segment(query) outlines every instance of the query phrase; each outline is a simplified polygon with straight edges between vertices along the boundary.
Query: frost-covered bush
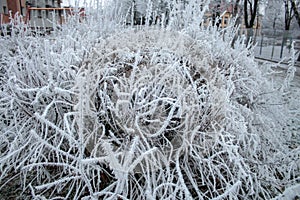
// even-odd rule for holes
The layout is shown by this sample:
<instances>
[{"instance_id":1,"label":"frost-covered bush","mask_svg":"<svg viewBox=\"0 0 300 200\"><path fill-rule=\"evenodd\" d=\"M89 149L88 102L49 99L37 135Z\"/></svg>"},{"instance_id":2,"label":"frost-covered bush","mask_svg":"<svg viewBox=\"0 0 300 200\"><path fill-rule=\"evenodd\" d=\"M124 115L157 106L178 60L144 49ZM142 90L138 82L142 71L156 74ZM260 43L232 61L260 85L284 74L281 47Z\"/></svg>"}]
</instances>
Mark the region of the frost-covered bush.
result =
<instances>
[{"instance_id":1,"label":"frost-covered bush","mask_svg":"<svg viewBox=\"0 0 300 200\"><path fill-rule=\"evenodd\" d=\"M236 42L235 49L230 48L235 32L230 28L219 32L215 26L207 29L194 28L193 17L185 20L184 29L177 31L183 24L177 26L174 19L168 28L147 28L143 30L119 29L109 21L114 14L108 13L99 18L79 23L77 19L48 36L34 37L29 32L1 38L0 134L0 198L12 198L16 195L23 198L70 199L271 199L289 187L297 188L299 184L299 146L298 103L292 99L289 86L295 72L292 60L284 83L273 82L274 67L266 65L262 66L255 62L251 52L245 46L242 39Z\"/></svg>"},{"instance_id":2,"label":"frost-covered bush","mask_svg":"<svg viewBox=\"0 0 300 200\"><path fill-rule=\"evenodd\" d=\"M54 161L51 157L61 159L50 147L54 147L59 149L61 144L66 150L69 148L67 144L63 142L65 136L56 135L56 131L64 127L64 123L73 109L74 103L74 93L71 89L74 87L76 75L79 67L93 45L104 35L114 31L114 23L111 22L107 23L107 18L93 19L92 15L89 21L79 22L79 16L72 16L66 25L55 27L54 32L50 35L44 35L44 29L37 29L32 30L18 18L11 22L11 33L0 38L0 62L1 66L0 86L1 90L0 94L1 102L0 112L1 164L0 194L1 198L9 198L6 190L10 188L11 178L15 178L13 184L17 184L18 191L28 191L31 182L35 184L37 180L45 180L57 179L56 175L49 173L47 179L41 178L47 170L40 171L38 169L35 174L28 175L28 170L20 170L22 166L32 163ZM9 191L13 196L15 191ZM40 139L45 140L46 146Z\"/></svg>"}]
</instances>

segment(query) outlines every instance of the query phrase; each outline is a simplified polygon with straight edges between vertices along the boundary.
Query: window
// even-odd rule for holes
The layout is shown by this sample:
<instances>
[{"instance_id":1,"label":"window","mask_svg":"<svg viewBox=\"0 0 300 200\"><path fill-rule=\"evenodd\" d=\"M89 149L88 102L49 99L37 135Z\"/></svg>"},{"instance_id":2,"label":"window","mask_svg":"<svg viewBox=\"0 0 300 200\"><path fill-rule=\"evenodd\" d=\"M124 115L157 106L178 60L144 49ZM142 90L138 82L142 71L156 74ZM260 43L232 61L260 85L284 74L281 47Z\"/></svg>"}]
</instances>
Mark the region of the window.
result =
<instances>
[{"instance_id":1,"label":"window","mask_svg":"<svg viewBox=\"0 0 300 200\"><path fill-rule=\"evenodd\" d=\"M22 15L26 15L26 10L23 6L21 9L23 10L21 10L22 14Z\"/></svg>"},{"instance_id":2,"label":"window","mask_svg":"<svg viewBox=\"0 0 300 200\"><path fill-rule=\"evenodd\" d=\"M46 16L46 11L44 10L42 10L42 18L45 18Z\"/></svg>"},{"instance_id":3,"label":"window","mask_svg":"<svg viewBox=\"0 0 300 200\"><path fill-rule=\"evenodd\" d=\"M228 17L224 17L224 25L227 25L228 23Z\"/></svg>"},{"instance_id":4,"label":"window","mask_svg":"<svg viewBox=\"0 0 300 200\"><path fill-rule=\"evenodd\" d=\"M31 2L31 7L36 7L37 5L36 6L36 2L37 1L33 0Z\"/></svg>"},{"instance_id":5,"label":"window","mask_svg":"<svg viewBox=\"0 0 300 200\"><path fill-rule=\"evenodd\" d=\"M46 8L50 8L53 7L51 3L51 1L47 0L45 2L45 4Z\"/></svg>"},{"instance_id":6,"label":"window","mask_svg":"<svg viewBox=\"0 0 300 200\"><path fill-rule=\"evenodd\" d=\"M7 7L5 6L3 6L3 12L4 14L8 14L7 11Z\"/></svg>"},{"instance_id":7,"label":"window","mask_svg":"<svg viewBox=\"0 0 300 200\"><path fill-rule=\"evenodd\" d=\"M38 18L42 18L42 14L41 10L38 10L38 17L37 15Z\"/></svg>"}]
</instances>

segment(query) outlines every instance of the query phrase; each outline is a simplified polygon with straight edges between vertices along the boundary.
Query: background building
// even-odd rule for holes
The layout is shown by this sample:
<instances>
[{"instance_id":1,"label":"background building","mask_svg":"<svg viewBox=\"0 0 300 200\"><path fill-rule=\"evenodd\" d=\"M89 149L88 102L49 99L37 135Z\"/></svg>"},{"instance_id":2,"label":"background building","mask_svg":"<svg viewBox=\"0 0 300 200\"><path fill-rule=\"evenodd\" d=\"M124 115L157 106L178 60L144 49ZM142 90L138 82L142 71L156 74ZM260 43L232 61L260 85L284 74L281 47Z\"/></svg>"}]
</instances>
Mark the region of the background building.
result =
<instances>
[{"instance_id":1,"label":"background building","mask_svg":"<svg viewBox=\"0 0 300 200\"><path fill-rule=\"evenodd\" d=\"M53 27L53 23L61 23L61 17L62 11L60 10L61 6L61 0L27 0L28 11L27 20L30 21L30 25L32 26L41 27Z\"/></svg>"},{"instance_id":2,"label":"background building","mask_svg":"<svg viewBox=\"0 0 300 200\"><path fill-rule=\"evenodd\" d=\"M26 1L24 0L0 0L0 24L2 24L9 23L10 11L13 16L18 13L19 15L24 16L26 15Z\"/></svg>"},{"instance_id":3,"label":"background building","mask_svg":"<svg viewBox=\"0 0 300 200\"><path fill-rule=\"evenodd\" d=\"M7 0L0 0L0 13L3 14L8 14L7 4Z\"/></svg>"},{"instance_id":4,"label":"background building","mask_svg":"<svg viewBox=\"0 0 300 200\"><path fill-rule=\"evenodd\" d=\"M30 5L32 6L30 7L45 8L56 8L61 7L61 2L63 1L59 0L27 0L27 4Z\"/></svg>"}]
</instances>

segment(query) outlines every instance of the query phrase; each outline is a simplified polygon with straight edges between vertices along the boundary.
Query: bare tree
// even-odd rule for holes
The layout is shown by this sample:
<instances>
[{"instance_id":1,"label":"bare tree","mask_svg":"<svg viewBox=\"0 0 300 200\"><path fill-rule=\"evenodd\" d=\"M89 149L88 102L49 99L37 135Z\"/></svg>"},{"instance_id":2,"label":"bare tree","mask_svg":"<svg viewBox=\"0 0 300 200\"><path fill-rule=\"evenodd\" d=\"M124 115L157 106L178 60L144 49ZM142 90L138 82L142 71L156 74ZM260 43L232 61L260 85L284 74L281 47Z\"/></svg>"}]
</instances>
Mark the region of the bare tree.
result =
<instances>
[{"instance_id":1,"label":"bare tree","mask_svg":"<svg viewBox=\"0 0 300 200\"><path fill-rule=\"evenodd\" d=\"M234 17L237 16L239 9L240 0L236 0L234 6L233 11L233 15Z\"/></svg>"},{"instance_id":2,"label":"bare tree","mask_svg":"<svg viewBox=\"0 0 300 200\"><path fill-rule=\"evenodd\" d=\"M272 29L274 30L278 29L282 29L283 27L283 23L281 23L284 19L284 11L282 5L283 5L283 1L281 0L271 0L266 4L266 8L265 12L266 12L263 19L263 26L268 29ZM281 25L282 27L280 27Z\"/></svg>"},{"instance_id":3,"label":"bare tree","mask_svg":"<svg viewBox=\"0 0 300 200\"><path fill-rule=\"evenodd\" d=\"M290 30L290 28L291 22L294 16L293 10L293 6L292 8L290 0L284 0L285 16L285 21L284 19L285 25L285 30Z\"/></svg>"},{"instance_id":4,"label":"bare tree","mask_svg":"<svg viewBox=\"0 0 300 200\"><path fill-rule=\"evenodd\" d=\"M289 30L293 28L294 26L295 25L292 23L296 21L300 28L300 20L299 9L300 3L299 5L299 0L269 0L267 6L266 12L267 12L264 18L264 26L267 27L271 28L271 24L273 29L280 29Z\"/></svg>"},{"instance_id":5,"label":"bare tree","mask_svg":"<svg viewBox=\"0 0 300 200\"><path fill-rule=\"evenodd\" d=\"M294 0L290 0L291 3L291 7L294 13L294 15L296 19L299 26L300 28L300 17L299 13L298 9L299 11L299 5L300 7L299 1L297 2Z\"/></svg>"},{"instance_id":6,"label":"bare tree","mask_svg":"<svg viewBox=\"0 0 300 200\"><path fill-rule=\"evenodd\" d=\"M236 27L239 26L240 22L240 18L241 18L239 15L239 10L240 10L239 8L240 4L240 0L236 0L234 4L232 15L233 18L237 18L236 19L234 26ZM236 41L238 38L237 34L236 37L235 35L231 43L231 47L234 48L234 45Z\"/></svg>"},{"instance_id":7,"label":"bare tree","mask_svg":"<svg viewBox=\"0 0 300 200\"><path fill-rule=\"evenodd\" d=\"M255 20L257 13L258 4L258 0L244 0L244 19L246 28L253 28L255 21Z\"/></svg>"}]
</instances>

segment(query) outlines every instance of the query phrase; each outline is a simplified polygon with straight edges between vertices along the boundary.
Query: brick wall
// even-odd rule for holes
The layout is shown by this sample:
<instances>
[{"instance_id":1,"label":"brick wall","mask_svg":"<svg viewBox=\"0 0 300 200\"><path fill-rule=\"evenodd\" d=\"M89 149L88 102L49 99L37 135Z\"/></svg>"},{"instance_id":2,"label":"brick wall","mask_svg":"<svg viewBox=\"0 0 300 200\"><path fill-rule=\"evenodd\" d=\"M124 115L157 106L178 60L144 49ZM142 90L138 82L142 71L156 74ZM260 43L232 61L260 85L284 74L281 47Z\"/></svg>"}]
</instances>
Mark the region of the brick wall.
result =
<instances>
[{"instance_id":1,"label":"brick wall","mask_svg":"<svg viewBox=\"0 0 300 200\"><path fill-rule=\"evenodd\" d=\"M10 22L9 17L8 15L1 13L0 16L0 24L6 24Z\"/></svg>"},{"instance_id":2,"label":"brick wall","mask_svg":"<svg viewBox=\"0 0 300 200\"><path fill-rule=\"evenodd\" d=\"M20 5L18 0L8 0L7 3L8 8L11 12L12 10L12 15L14 15L18 12L20 11Z\"/></svg>"},{"instance_id":3,"label":"brick wall","mask_svg":"<svg viewBox=\"0 0 300 200\"><path fill-rule=\"evenodd\" d=\"M10 22L9 17L10 19L10 11L13 16L15 16L16 13L25 17L26 15L26 0L1 0L0 3L1 8L0 11L1 16L0 21L1 24L9 23Z\"/></svg>"}]
</instances>

